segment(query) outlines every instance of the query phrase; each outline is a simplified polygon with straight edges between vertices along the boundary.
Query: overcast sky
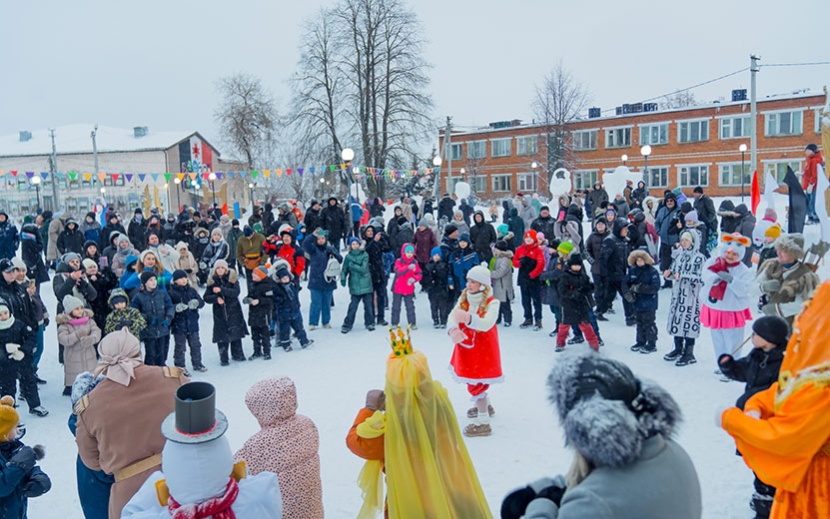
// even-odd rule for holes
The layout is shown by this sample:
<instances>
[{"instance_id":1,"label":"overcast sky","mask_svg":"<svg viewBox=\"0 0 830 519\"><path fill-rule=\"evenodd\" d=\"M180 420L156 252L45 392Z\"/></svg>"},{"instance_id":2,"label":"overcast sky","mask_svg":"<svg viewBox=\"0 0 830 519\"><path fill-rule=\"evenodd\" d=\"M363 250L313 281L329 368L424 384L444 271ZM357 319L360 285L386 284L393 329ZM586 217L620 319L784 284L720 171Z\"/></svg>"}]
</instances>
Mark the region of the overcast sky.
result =
<instances>
[{"instance_id":1,"label":"overcast sky","mask_svg":"<svg viewBox=\"0 0 830 519\"><path fill-rule=\"evenodd\" d=\"M763 63L828 61L830 54L827 26L830 15L830 0L785 2L766 0L631 1L477 0L409 0L424 26L426 59L435 66L431 73L436 123L451 114L457 126L466 127L515 118L529 121L534 84L560 59L591 90L594 105L605 109L659 95L748 67L750 52L759 53ZM259 76L284 106L290 97L287 82L295 67L302 21L333 0L237 0L233 2L149 0L125 2L43 0L3 2L3 41L0 51L0 135L73 123L96 123L120 127L147 126L152 130L199 130L211 141L218 137L212 114L217 102L214 80L240 71ZM830 81L830 66L762 69L758 79L759 96L808 88L817 92ZM732 88L749 88L749 71L694 91L699 102L729 96Z\"/></svg>"}]
</instances>

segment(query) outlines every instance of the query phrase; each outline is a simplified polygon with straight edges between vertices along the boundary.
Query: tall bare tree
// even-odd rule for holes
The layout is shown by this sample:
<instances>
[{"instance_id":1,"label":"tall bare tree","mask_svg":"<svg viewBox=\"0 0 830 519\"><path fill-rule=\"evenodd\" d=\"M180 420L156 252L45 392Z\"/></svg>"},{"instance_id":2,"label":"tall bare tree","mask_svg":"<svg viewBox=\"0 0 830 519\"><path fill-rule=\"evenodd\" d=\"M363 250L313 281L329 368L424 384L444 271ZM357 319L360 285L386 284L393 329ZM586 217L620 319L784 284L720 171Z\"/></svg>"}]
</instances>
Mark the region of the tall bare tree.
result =
<instances>
[{"instance_id":1,"label":"tall bare tree","mask_svg":"<svg viewBox=\"0 0 830 519\"><path fill-rule=\"evenodd\" d=\"M426 90L429 84L428 65L423 56L422 26L415 15L402 0L341 0L337 5L322 11L308 23L307 33L311 36L301 44L301 59L294 79L293 122L299 125L301 135L319 134L324 131L325 141L308 138L309 145L325 148L338 163L341 147L349 145L356 151L356 160L371 168L403 168L416 149L427 141L433 128L430 118L432 100ZM384 196L384 181L366 177L370 194Z\"/></svg>"},{"instance_id":2,"label":"tall bare tree","mask_svg":"<svg viewBox=\"0 0 830 519\"><path fill-rule=\"evenodd\" d=\"M545 146L539 146L547 172L548 182L553 171L560 167L573 168L577 163L574 155L568 125L581 117L590 103L591 96L586 86L572 75L560 60L536 87L532 108L536 120L542 123L545 129Z\"/></svg>"},{"instance_id":3,"label":"tall bare tree","mask_svg":"<svg viewBox=\"0 0 830 519\"><path fill-rule=\"evenodd\" d=\"M688 90L684 90L670 95L664 96L662 104L664 109L674 109L694 106L698 104L694 93Z\"/></svg>"},{"instance_id":4,"label":"tall bare tree","mask_svg":"<svg viewBox=\"0 0 830 519\"><path fill-rule=\"evenodd\" d=\"M276 136L278 114L273 96L263 87L260 78L245 74L239 74L221 78L216 82L221 101L214 114L214 118L219 125L223 140L244 159L249 170L261 165L259 160L268 150Z\"/></svg>"}]
</instances>

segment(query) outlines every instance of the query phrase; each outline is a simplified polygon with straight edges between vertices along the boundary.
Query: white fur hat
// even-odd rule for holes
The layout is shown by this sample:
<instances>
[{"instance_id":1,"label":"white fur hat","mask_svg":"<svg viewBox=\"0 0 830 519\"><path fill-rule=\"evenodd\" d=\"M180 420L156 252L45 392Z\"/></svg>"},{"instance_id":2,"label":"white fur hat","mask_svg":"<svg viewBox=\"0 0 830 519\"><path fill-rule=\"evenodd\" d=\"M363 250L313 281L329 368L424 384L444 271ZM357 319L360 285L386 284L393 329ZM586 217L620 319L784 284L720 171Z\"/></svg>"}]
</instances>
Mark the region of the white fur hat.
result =
<instances>
[{"instance_id":1,"label":"white fur hat","mask_svg":"<svg viewBox=\"0 0 830 519\"><path fill-rule=\"evenodd\" d=\"M472 268L467 274L467 279L471 279L481 284L489 286L491 282L491 274L489 268L483 265L479 265Z\"/></svg>"}]
</instances>

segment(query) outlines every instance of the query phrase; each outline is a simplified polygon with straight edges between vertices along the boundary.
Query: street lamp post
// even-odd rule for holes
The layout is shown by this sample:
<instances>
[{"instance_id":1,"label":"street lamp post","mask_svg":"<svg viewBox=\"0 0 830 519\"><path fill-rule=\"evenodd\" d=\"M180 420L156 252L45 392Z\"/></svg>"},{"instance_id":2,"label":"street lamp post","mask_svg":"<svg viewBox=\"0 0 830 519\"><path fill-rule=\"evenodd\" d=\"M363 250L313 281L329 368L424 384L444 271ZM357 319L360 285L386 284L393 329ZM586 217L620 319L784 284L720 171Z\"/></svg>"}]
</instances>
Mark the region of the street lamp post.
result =
<instances>
[{"instance_id":1,"label":"street lamp post","mask_svg":"<svg viewBox=\"0 0 830 519\"><path fill-rule=\"evenodd\" d=\"M744 200L744 186L745 182L744 178L745 170L745 153L747 150L747 145L742 143L739 147L739 151L741 152L741 200L742 204Z\"/></svg>"},{"instance_id":2,"label":"street lamp post","mask_svg":"<svg viewBox=\"0 0 830 519\"><path fill-rule=\"evenodd\" d=\"M248 186L250 191L250 195L252 206L252 215L255 208L255 194L254 190L255 186L254 183L249 183Z\"/></svg>"},{"instance_id":3,"label":"street lamp post","mask_svg":"<svg viewBox=\"0 0 830 519\"><path fill-rule=\"evenodd\" d=\"M649 186L648 177L648 158L652 151L651 145L643 145L640 150L641 154L644 158L644 163L643 180L644 184L648 187Z\"/></svg>"},{"instance_id":4,"label":"street lamp post","mask_svg":"<svg viewBox=\"0 0 830 519\"><path fill-rule=\"evenodd\" d=\"M352 179L351 162L354 158L355 154L353 149L349 148L344 148L341 152L341 157L345 164L345 168L346 176L348 184L349 195L353 194L351 188L352 183ZM355 197L359 204L359 197L356 189Z\"/></svg>"},{"instance_id":5,"label":"street lamp post","mask_svg":"<svg viewBox=\"0 0 830 519\"><path fill-rule=\"evenodd\" d=\"M214 182L217 178L216 174L214 172L210 172L209 177L210 185L212 193L212 198L213 208L215 208L216 204L215 193Z\"/></svg>"},{"instance_id":6,"label":"street lamp post","mask_svg":"<svg viewBox=\"0 0 830 519\"><path fill-rule=\"evenodd\" d=\"M621 160L624 166L628 165L627 164L628 156L627 154L623 154L621 157Z\"/></svg>"},{"instance_id":7,"label":"street lamp post","mask_svg":"<svg viewBox=\"0 0 830 519\"><path fill-rule=\"evenodd\" d=\"M34 176L31 181L34 185L36 189L37 203L37 209L39 210L41 206L41 204L39 192L39 187L42 181L40 176Z\"/></svg>"},{"instance_id":8,"label":"street lamp post","mask_svg":"<svg viewBox=\"0 0 830 519\"><path fill-rule=\"evenodd\" d=\"M176 187L177 203L177 212L181 210L180 196L179 191L181 180L181 179L177 177L174 179L174 183Z\"/></svg>"}]
</instances>

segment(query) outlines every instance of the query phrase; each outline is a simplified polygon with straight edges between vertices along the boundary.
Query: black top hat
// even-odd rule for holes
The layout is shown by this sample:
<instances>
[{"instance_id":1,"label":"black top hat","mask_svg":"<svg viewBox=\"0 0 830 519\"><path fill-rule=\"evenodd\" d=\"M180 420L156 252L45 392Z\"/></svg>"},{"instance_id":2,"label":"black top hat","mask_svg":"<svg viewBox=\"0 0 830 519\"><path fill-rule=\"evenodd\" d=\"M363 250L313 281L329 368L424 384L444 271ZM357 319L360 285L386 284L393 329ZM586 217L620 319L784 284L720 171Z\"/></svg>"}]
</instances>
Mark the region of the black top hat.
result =
<instances>
[{"instance_id":1,"label":"black top hat","mask_svg":"<svg viewBox=\"0 0 830 519\"><path fill-rule=\"evenodd\" d=\"M226 416L220 411L215 408L215 389L212 384L205 382L190 382L179 387L176 392L175 412L168 415L163 422L161 428L162 434L169 440L177 443L190 444L204 443L220 437L227 431L228 423Z\"/></svg>"}]
</instances>

